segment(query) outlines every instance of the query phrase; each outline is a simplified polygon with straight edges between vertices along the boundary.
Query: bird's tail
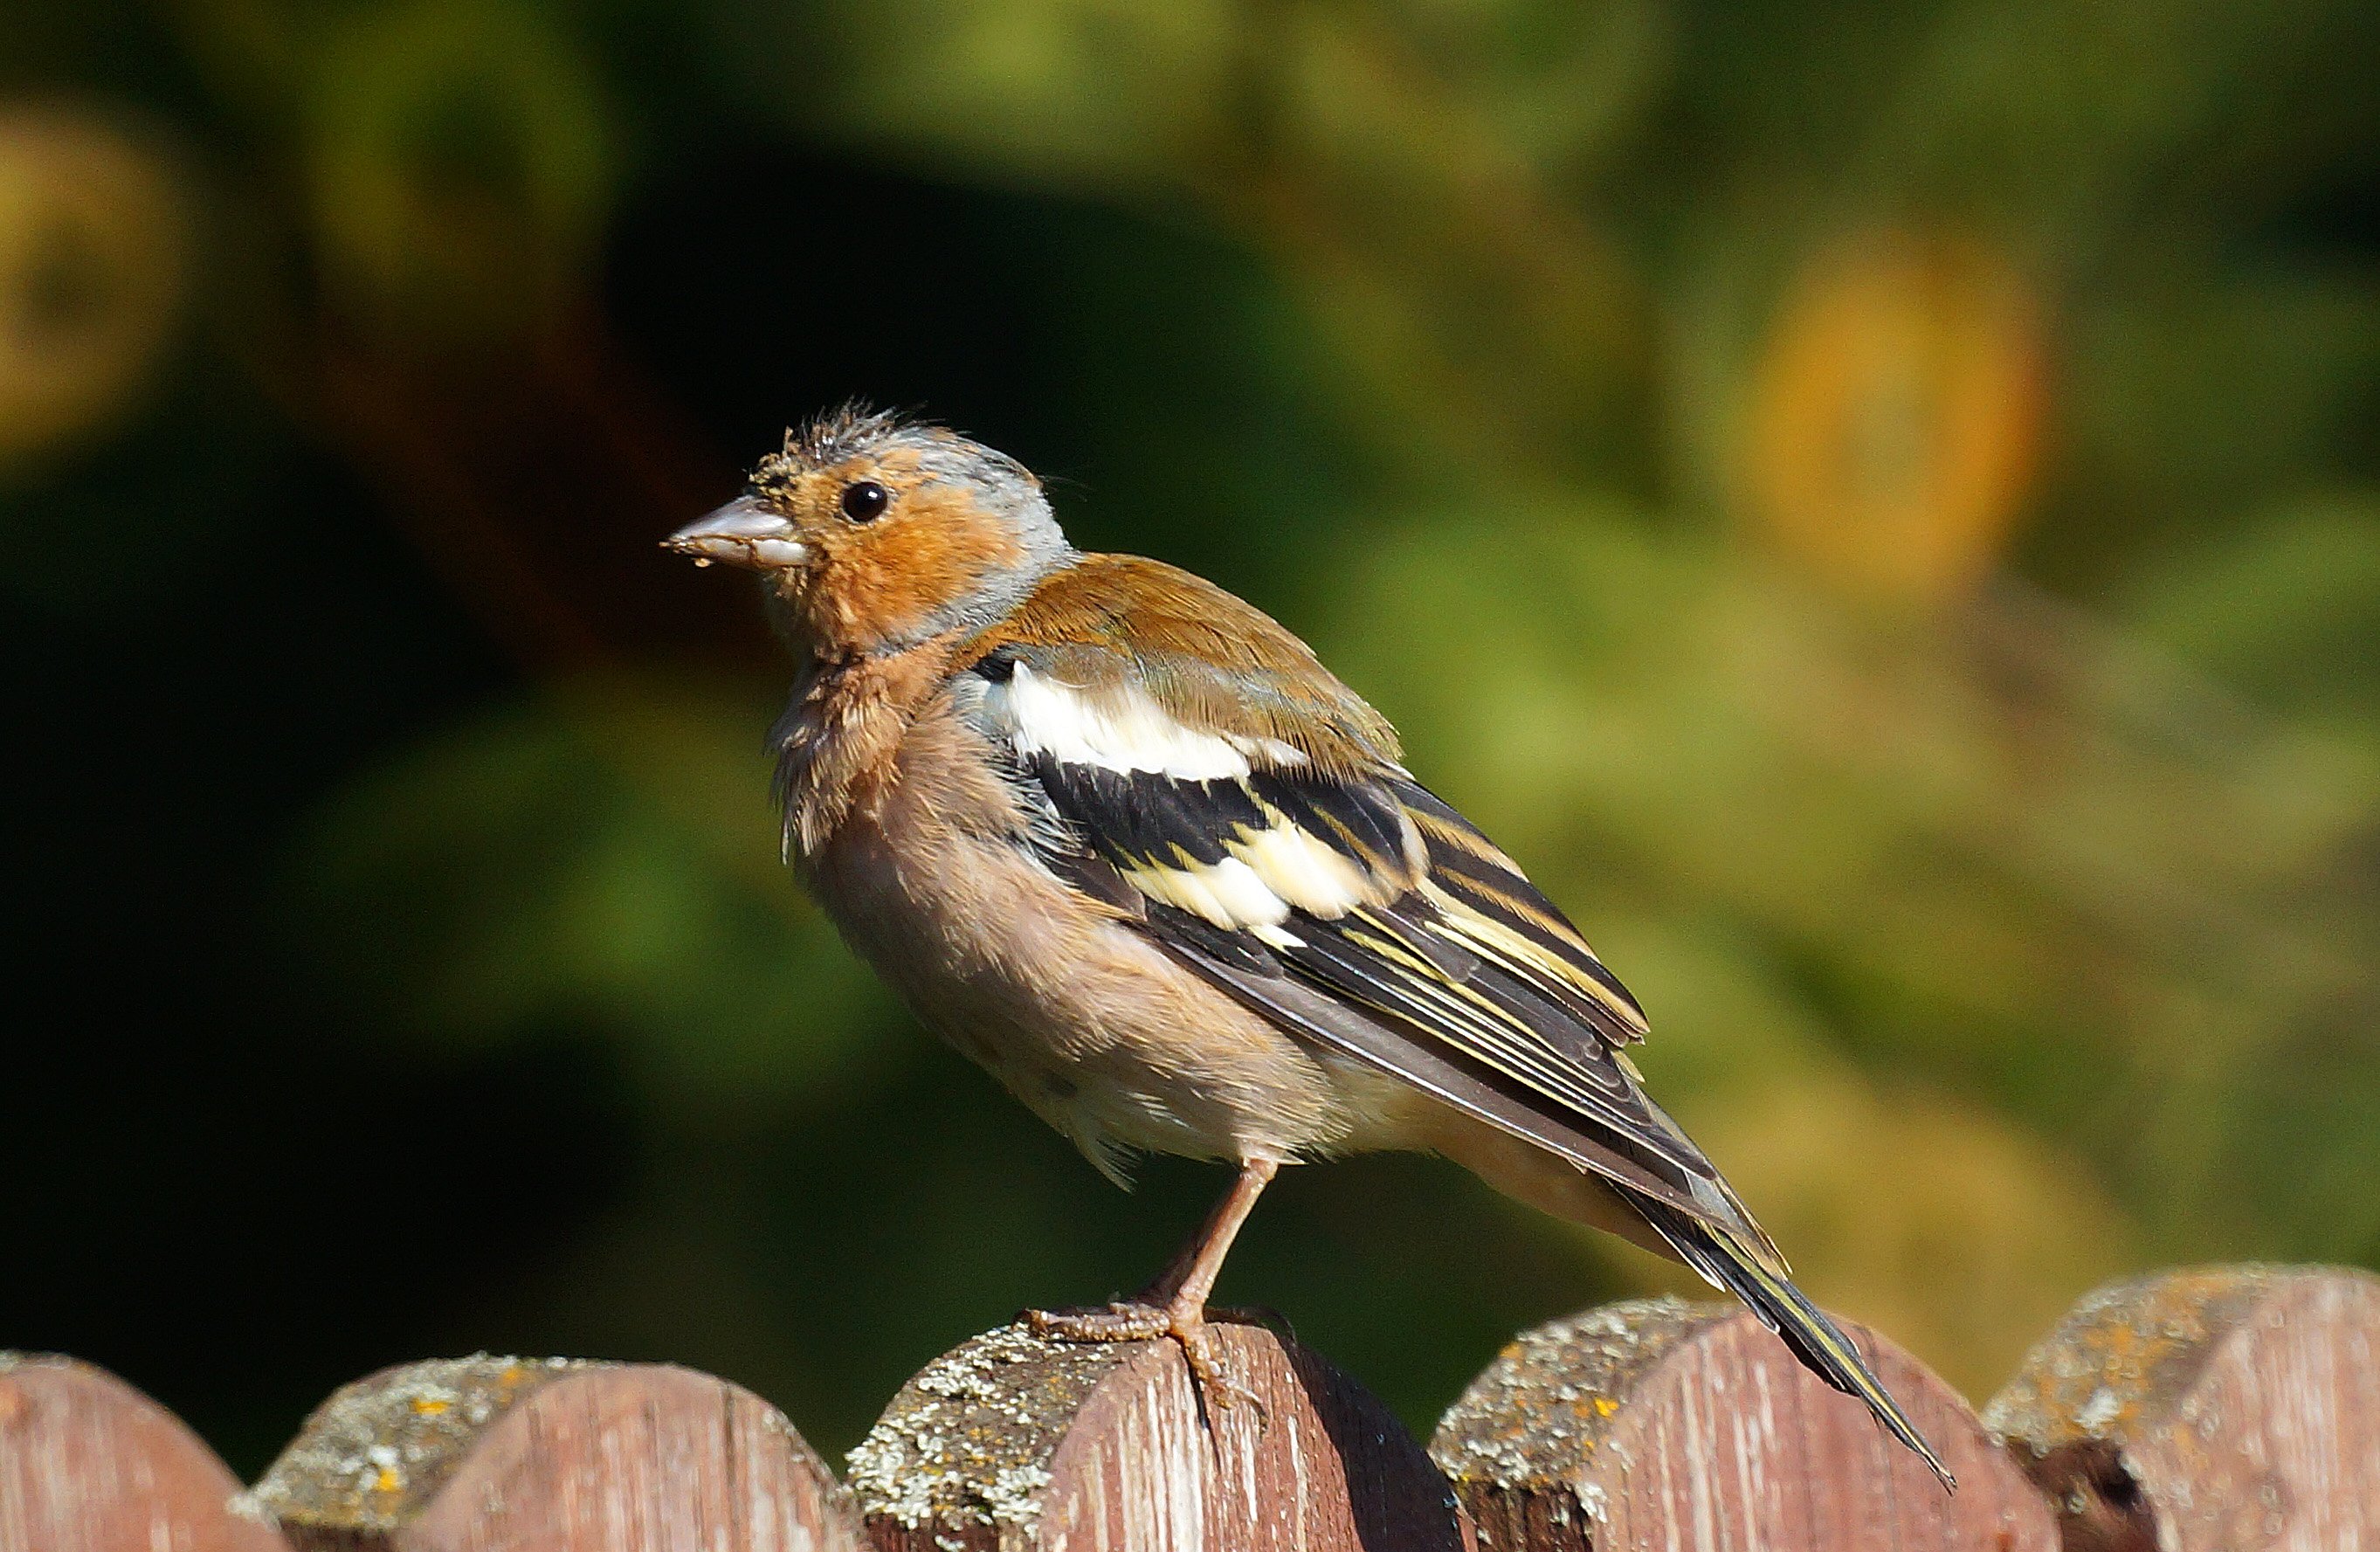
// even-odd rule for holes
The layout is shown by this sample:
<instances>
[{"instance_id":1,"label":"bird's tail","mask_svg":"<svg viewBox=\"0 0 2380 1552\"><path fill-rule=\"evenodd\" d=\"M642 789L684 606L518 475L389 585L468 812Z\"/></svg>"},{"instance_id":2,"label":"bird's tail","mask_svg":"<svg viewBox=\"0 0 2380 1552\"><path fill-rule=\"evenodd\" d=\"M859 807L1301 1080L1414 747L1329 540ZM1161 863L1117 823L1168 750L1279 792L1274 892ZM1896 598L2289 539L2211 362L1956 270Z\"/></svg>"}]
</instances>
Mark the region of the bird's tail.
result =
<instances>
[{"instance_id":1,"label":"bird's tail","mask_svg":"<svg viewBox=\"0 0 2380 1552\"><path fill-rule=\"evenodd\" d=\"M1741 1236L1657 1202L1638 1197L1631 1202L1683 1261L1714 1285L1736 1294L1794 1353L1802 1363L1834 1388L1864 1401L1885 1429L1925 1461L1949 1490L1955 1490L1955 1478L1845 1335L1801 1292L1771 1253L1766 1254L1756 1231Z\"/></svg>"}]
</instances>

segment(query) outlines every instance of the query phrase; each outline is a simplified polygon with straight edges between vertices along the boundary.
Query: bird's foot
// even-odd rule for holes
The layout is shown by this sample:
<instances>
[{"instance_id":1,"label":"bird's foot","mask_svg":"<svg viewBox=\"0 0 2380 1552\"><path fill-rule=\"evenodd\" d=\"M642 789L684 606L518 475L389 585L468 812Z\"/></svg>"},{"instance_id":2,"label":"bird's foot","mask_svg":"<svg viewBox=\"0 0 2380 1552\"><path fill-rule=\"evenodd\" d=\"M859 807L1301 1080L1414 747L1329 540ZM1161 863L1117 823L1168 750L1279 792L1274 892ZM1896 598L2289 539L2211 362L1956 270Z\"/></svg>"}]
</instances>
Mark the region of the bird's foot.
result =
<instances>
[{"instance_id":1,"label":"bird's foot","mask_svg":"<svg viewBox=\"0 0 2380 1552\"><path fill-rule=\"evenodd\" d=\"M1119 1342L1169 1338L1178 1344L1201 1391L1219 1408L1245 1401L1262 1416L1266 1411L1259 1397L1224 1373L1209 1322L1262 1323L1269 1312L1220 1306L1213 1307L1180 1296L1161 1302L1150 1297L1113 1303L1102 1308L1025 1311L1024 1321L1037 1334L1074 1342Z\"/></svg>"}]
</instances>

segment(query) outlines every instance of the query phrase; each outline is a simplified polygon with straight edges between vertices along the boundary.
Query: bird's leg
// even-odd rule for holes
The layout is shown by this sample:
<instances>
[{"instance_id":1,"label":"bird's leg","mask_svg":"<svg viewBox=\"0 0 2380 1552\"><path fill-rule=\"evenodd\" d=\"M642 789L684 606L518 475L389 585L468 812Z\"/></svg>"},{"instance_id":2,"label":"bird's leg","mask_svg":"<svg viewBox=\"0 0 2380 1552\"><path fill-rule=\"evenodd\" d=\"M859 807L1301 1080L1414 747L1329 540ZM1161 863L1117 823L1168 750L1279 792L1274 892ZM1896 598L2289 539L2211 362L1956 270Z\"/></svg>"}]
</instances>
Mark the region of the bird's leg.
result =
<instances>
[{"instance_id":1,"label":"bird's leg","mask_svg":"<svg viewBox=\"0 0 2380 1552\"><path fill-rule=\"evenodd\" d=\"M1028 1311L1025 1318L1036 1332L1074 1341L1122 1341L1170 1337L1179 1344L1196 1378L1224 1405L1235 1398L1254 1399L1222 1375L1207 1321L1207 1301L1235 1237L1279 1166L1277 1158L1257 1158L1245 1162L1235 1182L1208 1216L1199 1231L1152 1284L1132 1298L1097 1310Z\"/></svg>"}]
</instances>

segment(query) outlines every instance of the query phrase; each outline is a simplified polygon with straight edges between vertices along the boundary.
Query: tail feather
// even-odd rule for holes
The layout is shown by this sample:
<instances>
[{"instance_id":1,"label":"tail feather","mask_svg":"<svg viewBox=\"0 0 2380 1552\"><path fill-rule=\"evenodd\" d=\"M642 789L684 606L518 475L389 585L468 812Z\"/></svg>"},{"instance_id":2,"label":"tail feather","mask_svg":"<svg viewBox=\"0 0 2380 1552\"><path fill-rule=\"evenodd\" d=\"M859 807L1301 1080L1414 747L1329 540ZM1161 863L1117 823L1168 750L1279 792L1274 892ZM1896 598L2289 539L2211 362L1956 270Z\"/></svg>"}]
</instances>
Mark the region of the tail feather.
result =
<instances>
[{"instance_id":1,"label":"tail feather","mask_svg":"<svg viewBox=\"0 0 2380 1552\"><path fill-rule=\"evenodd\" d=\"M1864 1401L1885 1429L1924 1460L1949 1490L1955 1491L1955 1478L1845 1335L1760 1250L1756 1230L1742 1238L1658 1202L1639 1198L1631 1202L1685 1263L1714 1285L1736 1294L1789 1348L1802 1363L1834 1388Z\"/></svg>"}]
</instances>

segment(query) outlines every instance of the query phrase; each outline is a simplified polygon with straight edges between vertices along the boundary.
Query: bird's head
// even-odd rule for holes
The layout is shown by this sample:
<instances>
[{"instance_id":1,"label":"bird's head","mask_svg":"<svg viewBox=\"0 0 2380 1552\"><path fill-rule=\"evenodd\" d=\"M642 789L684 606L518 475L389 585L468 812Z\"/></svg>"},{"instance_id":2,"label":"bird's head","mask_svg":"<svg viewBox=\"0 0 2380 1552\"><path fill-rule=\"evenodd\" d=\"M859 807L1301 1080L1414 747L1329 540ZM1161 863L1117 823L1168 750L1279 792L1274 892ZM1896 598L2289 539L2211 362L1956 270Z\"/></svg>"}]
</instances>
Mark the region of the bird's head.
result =
<instances>
[{"instance_id":1,"label":"bird's head","mask_svg":"<svg viewBox=\"0 0 2380 1552\"><path fill-rule=\"evenodd\" d=\"M797 637L833 655L895 650L1000 617L1071 552L1037 478L1012 458L938 426L887 413L845 406L788 432L782 449L757 467L743 495L669 537L666 546L706 564L714 561L760 573L774 604Z\"/></svg>"}]
</instances>

